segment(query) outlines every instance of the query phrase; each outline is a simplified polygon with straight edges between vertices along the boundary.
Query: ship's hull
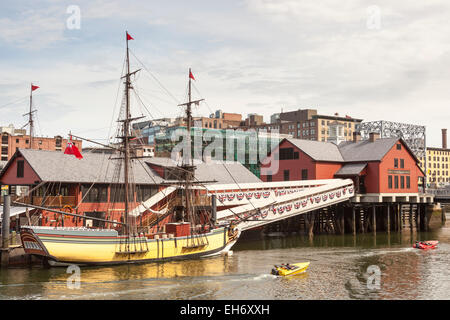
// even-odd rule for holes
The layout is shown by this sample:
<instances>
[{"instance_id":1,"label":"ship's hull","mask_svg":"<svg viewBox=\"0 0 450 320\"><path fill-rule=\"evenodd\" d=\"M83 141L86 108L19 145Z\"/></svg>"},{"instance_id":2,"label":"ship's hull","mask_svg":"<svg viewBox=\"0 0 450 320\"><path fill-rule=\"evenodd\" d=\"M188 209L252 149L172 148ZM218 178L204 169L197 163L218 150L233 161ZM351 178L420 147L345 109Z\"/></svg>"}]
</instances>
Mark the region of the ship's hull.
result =
<instances>
[{"instance_id":1,"label":"ship's hull","mask_svg":"<svg viewBox=\"0 0 450 320\"><path fill-rule=\"evenodd\" d=\"M144 237L130 238L119 237L115 230L98 230L67 228L59 228L29 227L21 229L21 237L25 252L29 254L44 256L48 261L50 265L68 265L72 264L83 265L105 265L139 263L186 259L193 259L220 254L229 250L237 240L237 231L226 228L218 228L195 238L190 236L160 239L148 239Z\"/></svg>"}]
</instances>

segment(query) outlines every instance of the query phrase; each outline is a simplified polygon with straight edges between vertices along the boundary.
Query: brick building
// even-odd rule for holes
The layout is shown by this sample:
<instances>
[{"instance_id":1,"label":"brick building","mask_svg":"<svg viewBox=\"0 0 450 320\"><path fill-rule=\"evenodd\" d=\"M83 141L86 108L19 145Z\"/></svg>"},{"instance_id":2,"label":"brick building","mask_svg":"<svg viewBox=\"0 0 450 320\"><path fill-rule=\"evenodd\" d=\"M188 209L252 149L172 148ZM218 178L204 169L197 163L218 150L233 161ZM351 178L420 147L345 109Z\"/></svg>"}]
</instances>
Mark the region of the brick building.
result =
<instances>
[{"instance_id":1,"label":"brick building","mask_svg":"<svg viewBox=\"0 0 450 320\"><path fill-rule=\"evenodd\" d=\"M261 169L261 179L265 181L306 180L344 178L349 178L353 180L358 194L388 194L392 193L413 194L419 192L418 183L420 178L424 177L424 172L420 169L419 161L403 140L399 138L388 138L380 139L378 134L371 134L369 140L361 141L356 133L353 140L343 142L338 145L328 142L323 142L294 139L284 139L279 145L269 156L261 167L267 170ZM274 172L267 171L274 160L278 155L279 159L278 171Z\"/></svg>"},{"instance_id":2,"label":"brick building","mask_svg":"<svg viewBox=\"0 0 450 320\"><path fill-rule=\"evenodd\" d=\"M252 128L265 130L269 132L276 131L282 134L286 134L298 139L320 141L329 141L332 136L333 125L338 127L338 134L342 136L342 139L347 141L352 140L352 136L362 121L362 119L353 118L347 115L342 117L336 113L334 116L317 114L317 109L300 109L295 111L283 112L271 115L271 123L257 122L259 123L246 122L243 126L247 129Z\"/></svg>"},{"instance_id":3,"label":"brick building","mask_svg":"<svg viewBox=\"0 0 450 320\"><path fill-rule=\"evenodd\" d=\"M29 135L21 134L10 134L4 131L1 135L1 156L0 161L5 162L9 160L19 148L26 149L48 150L53 151L60 151L64 152L68 142L68 140L64 139L60 136L56 136L52 138L48 137L35 137L31 140ZM78 149L82 150L82 140L73 140L73 142Z\"/></svg>"}]
</instances>

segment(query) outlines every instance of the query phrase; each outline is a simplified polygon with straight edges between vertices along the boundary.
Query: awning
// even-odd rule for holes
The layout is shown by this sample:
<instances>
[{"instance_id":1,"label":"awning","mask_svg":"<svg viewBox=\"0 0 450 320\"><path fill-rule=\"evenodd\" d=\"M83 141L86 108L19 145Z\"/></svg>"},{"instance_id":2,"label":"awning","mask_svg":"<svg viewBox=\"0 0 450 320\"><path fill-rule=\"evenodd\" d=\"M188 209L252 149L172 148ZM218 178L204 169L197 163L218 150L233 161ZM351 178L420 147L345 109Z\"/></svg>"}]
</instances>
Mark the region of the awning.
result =
<instances>
[{"instance_id":1,"label":"awning","mask_svg":"<svg viewBox=\"0 0 450 320\"><path fill-rule=\"evenodd\" d=\"M367 164L368 163L350 163L352 164L347 164L342 167L336 172L335 176L351 176L360 175L362 171L366 168Z\"/></svg>"},{"instance_id":2,"label":"awning","mask_svg":"<svg viewBox=\"0 0 450 320\"><path fill-rule=\"evenodd\" d=\"M10 208L10 217L13 217L21 214L26 212L26 207L22 207L12 206ZM2 221L3 213L3 204L0 204L0 222ZM33 210L32 208L29 210Z\"/></svg>"}]
</instances>

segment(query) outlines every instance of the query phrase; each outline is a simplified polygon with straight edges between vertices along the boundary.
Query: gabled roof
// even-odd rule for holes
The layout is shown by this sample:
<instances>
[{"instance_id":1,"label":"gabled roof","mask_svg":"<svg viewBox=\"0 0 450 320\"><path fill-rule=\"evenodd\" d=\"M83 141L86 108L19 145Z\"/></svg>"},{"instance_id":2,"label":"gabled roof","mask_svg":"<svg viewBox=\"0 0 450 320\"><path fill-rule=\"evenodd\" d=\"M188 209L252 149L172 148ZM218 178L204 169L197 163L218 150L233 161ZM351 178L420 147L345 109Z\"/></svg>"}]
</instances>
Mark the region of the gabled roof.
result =
<instances>
[{"instance_id":1,"label":"gabled roof","mask_svg":"<svg viewBox=\"0 0 450 320\"><path fill-rule=\"evenodd\" d=\"M15 157L22 155L42 181L51 182L80 183L121 183L124 179L123 166L119 164L123 161L115 158L119 156L114 155L83 152L83 159L78 159L71 155L67 155L59 151L52 151L29 149L19 149L8 163L8 167ZM251 183L260 182L262 181L258 178L240 163L236 162L223 164L212 161L208 162L196 163L195 178L200 181L207 181L221 183ZM175 180L165 180L147 164L151 163L165 167L176 167L177 163L172 162L171 158L151 158L146 160L138 159L134 159L130 170L133 183L140 184L150 184L173 183ZM0 176L6 171L7 167L5 167Z\"/></svg>"},{"instance_id":2,"label":"gabled roof","mask_svg":"<svg viewBox=\"0 0 450 320\"><path fill-rule=\"evenodd\" d=\"M395 138L382 138L378 139L373 142L366 140L356 142L348 141L343 142L339 144L339 149L343 157L346 162L376 161L381 161L382 159L396 143L400 141L402 144L415 160L416 162L420 162L415 155L404 141L403 139L394 137Z\"/></svg>"},{"instance_id":3,"label":"gabled roof","mask_svg":"<svg viewBox=\"0 0 450 320\"><path fill-rule=\"evenodd\" d=\"M113 159L116 155L103 154L83 152L83 159L78 159L71 155L67 155L59 151L52 151L28 149L19 149L19 152L30 165L42 181L82 183L117 183L124 180L123 175L123 167L117 166L121 160ZM146 165L139 159L134 159L134 164L131 169L131 174L136 184L157 184L163 182L163 179Z\"/></svg>"},{"instance_id":4,"label":"gabled roof","mask_svg":"<svg viewBox=\"0 0 450 320\"><path fill-rule=\"evenodd\" d=\"M335 162L357 162L380 161L399 140L415 160L416 162L420 162L415 155L404 141L402 138L382 138L378 139L373 142L369 140L364 140L356 142L350 141L345 141L339 144L338 146L330 142L326 142L306 140L300 139L286 138L285 140L297 147L316 161Z\"/></svg>"},{"instance_id":5,"label":"gabled roof","mask_svg":"<svg viewBox=\"0 0 450 320\"><path fill-rule=\"evenodd\" d=\"M261 180L239 162L225 162L212 160L207 162L197 161L193 161L196 168L195 175L196 180L201 181L214 181L221 184L244 183L254 183L261 182ZM145 162L162 167L172 168L181 165L181 161L174 161L170 158L154 157L155 158L146 159Z\"/></svg>"},{"instance_id":6,"label":"gabled roof","mask_svg":"<svg viewBox=\"0 0 450 320\"><path fill-rule=\"evenodd\" d=\"M338 146L330 142L325 142L308 140L289 138L287 138L282 141L286 140L297 147L312 158L317 161L343 162L344 160L338 148Z\"/></svg>"}]
</instances>

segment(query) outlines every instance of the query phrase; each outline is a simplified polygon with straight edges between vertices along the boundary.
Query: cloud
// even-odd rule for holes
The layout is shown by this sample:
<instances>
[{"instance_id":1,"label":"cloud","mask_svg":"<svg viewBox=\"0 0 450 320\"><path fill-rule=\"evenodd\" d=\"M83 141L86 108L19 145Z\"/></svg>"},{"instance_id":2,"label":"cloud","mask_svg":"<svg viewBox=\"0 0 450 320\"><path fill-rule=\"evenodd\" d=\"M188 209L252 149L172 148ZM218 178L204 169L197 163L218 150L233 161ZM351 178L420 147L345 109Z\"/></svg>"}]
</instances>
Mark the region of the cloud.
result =
<instances>
[{"instance_id":1,"label":"cloud","mask_svg":"<svg viewBox=\"0 0 450 320\"><path fill-rule=\"evenodd\" d=\"M64 16L65 12L62 6L53 5L48 7L40 8L38 7L21 11L12 17L4 17L0 18L0 39L8 44L35 51L48 46L54 42L64 40L65 21Z\"/></svg>"},{"instance_id":2,"label":"cloud","mask_svg":"<svg viewBox=\"0 0 450 320\"><path fill-rule=\"evenodd\" d=\"M450 120L448 109L450 77L447 71L450 60L450 26L447 21L450 4L444 1L432 0L425 2L389 1L381 0L374 4L380 8L380 29L368 29L367 24L369 3L359 0L337 1L254 0L218 2L205 1L185 2L93 0L77 2L81 10L81 31L75 35L65 29L67 2L44 1L42 6L32 5L26 11L15 10L15 15L0 17L0 43L4 44L9 54L0 64L6 76L0 81L11 86L0 88L0 99L6 103L25 94L30 80L39 80L45 89L53 91L54 99L48 102L54 111L60 103L62 112L44 121L46 128L66 127L75 124L79 130L107 126L110 121L124 55L123 32L127 27L137 39L131 43L133 52L176 99L185 100L187 70L191 66L197 79L195 86L207 103L196 110L198 115L207 115L216 108L246 114L254 112L263 113L267 122L271 113L302 108L317 108L320 114L347 114L370 121L382 119L427 125L430 145L439 145L440 127L446 127ZM181 111L174 99L143 69L138 77L140 90L153 115L177 116ZM132 56L133 68L143 68ZM144 108L138 105L138 113Z\"/></svg>"}]
</instances>

